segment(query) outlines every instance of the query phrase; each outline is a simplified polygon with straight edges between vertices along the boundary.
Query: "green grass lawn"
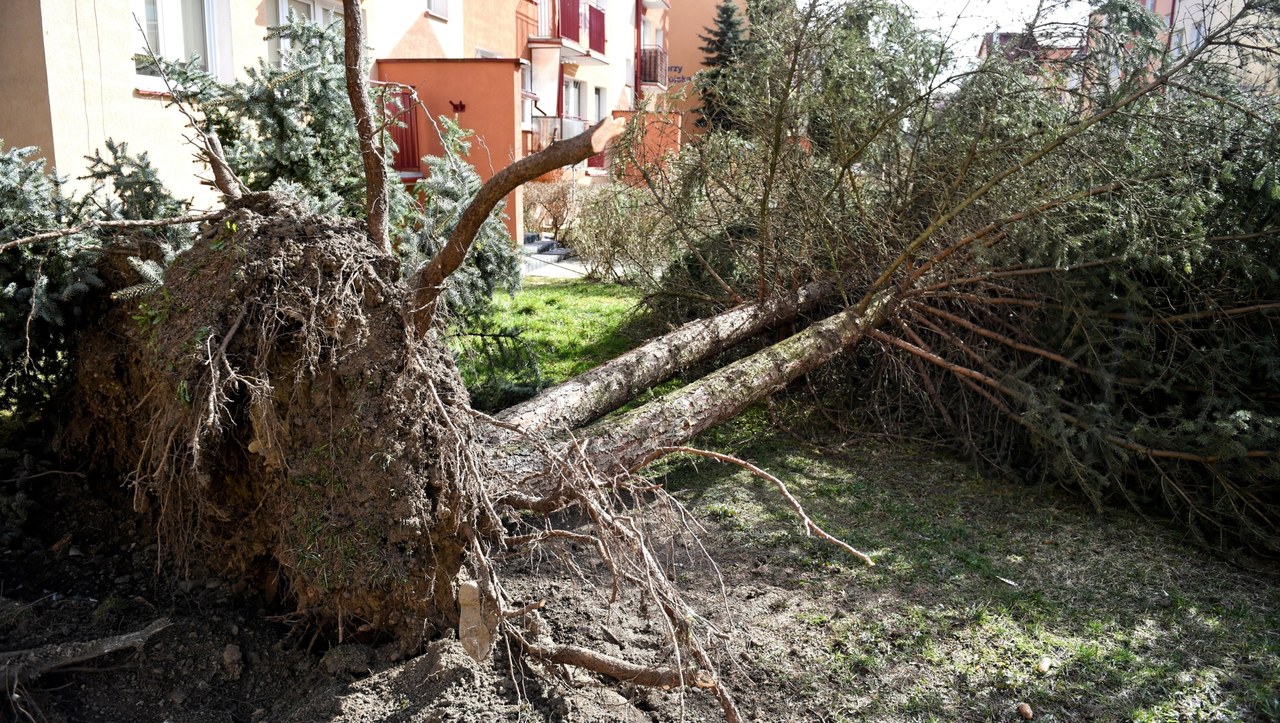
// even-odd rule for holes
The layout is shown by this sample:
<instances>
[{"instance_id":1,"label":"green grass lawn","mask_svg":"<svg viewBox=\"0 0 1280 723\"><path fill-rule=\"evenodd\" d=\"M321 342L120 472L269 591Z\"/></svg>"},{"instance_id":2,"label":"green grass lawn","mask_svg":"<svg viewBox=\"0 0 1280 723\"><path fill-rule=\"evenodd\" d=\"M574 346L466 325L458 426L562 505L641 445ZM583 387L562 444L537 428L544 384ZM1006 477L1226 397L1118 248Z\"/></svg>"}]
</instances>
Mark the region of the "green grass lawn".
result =
<instances>
[{"instance_id":1,"label":"green grass lawn","mask_svg":"<svg viewBox=\"0 0 1280 723\"><path fill-rule=\"evenodd\" d=\"M624 332L624 327L641 298L634 288L618 285L579 281L547 281L530 282L513 296L499 294L495 299L495 321L502 325L520 329L523 337L533 348L545 380L550 384L558 383L583 372L632 348L637 343Z\"/></svg>"},{"instance_id":2,"label":"green grass lawn","mask_svg":"<svg viewBox=\"0 0 1280 723\"><path fill-rule=\"evenodd\" d=\"M457 355L460 371L477 408L494 412L523 400L540 390L586 371L635 346L638 340L625 330L641 297L634 288L585 281L533 280L514 295L496 294L490 313L469 329L470 335L455 337L451 345Z\"/></svg>"},{"instance_id":3,"label":"green grass lawn","mask_svg":"<svg viewBox=\"0 0 1280 723\"><path fill-rule=\"evenodd\" d=\"M878 565L870 569L800 530L794 516L772 487L736 467L670 459L655 471L670 490L723 535L714 550L727 570L741 553L768 561L746 576L727 575L729 584L777 588L778 597L753 592L750 598L768 601L766 611L739 610L743 619L778 631L756 636L803 651L798 661L766 644L744 650L766 671L753 679L757 689L823 711L825 721L1021 720L1012 709L1026 701L1042 721L1280 721L1280 591L1272 574L1249 572L1195 545L1173 526L1123 510L1096 512L1062 490L982 478L957 459L884 441L847 446L840 457L774 432L760 431L762 414L749 415L744 426L758 431L750 442L735 431L714 433L696 442L738 454L783 479L820 526L872 556Z\"/></svg>"}]
</instances>

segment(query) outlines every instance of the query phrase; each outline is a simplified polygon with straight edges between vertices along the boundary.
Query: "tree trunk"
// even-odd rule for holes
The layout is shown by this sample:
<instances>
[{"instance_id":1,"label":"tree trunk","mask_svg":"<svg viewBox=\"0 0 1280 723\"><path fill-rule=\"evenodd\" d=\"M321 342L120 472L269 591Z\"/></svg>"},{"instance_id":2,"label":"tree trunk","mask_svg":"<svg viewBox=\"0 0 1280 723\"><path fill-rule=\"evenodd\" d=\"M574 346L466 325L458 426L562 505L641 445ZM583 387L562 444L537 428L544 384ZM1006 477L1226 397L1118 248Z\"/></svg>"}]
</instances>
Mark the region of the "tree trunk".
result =
<instances>
[{"instance_id":1,"label":"tree trunk","mask_svg":"<svg viewBox=\"0 0 1280 723\"><path fill-rule=\"evenodd\" d=\"M810 311L835 295L836 286L828 282L815 282L794 293L775 297L763 303L746 304L706 319L695 320L574 378L544 390L534 397L501 412L497 419L522 427L525 431L555 433L580 427L624 405L645 391L665 381L689 366L714 356L749 338Z\"/></svg>"},{"instance_id":2,"label":"tree trunk","mask_svg":"<svg viewBox=\"0 0 1280 723\"><path fill-rule=\"evenodd\" d=\"M892 305L892 297L886 292L875 296L870 303L851 308L820 321L787 339L729 365L661 398L619 417L581 430L577 441L597 467L610 471L631 470L650 458L655 449L677 446L702 432L739 414L752 404L829 361L882 322Z\"/></svg>"},{"instance_id":3,"label":"tree trunk","mask_svg":"<svg viewBox=\"0 0 1280 723\"><path fill-rule=\"evenodd\" d=\"M368 71L365 42L364 23L359 0L344 0L344 56L347 93L353 109L366 182L366 209L369 234L374 243L390 254L388 176L372 105L368 97L365 75Z\"/></svg>"},{"instance_id":4,"label":"tree trunk","mask_svg":"<svg viewBox=\"0 0 1280 723\"><path fill-rule=\"evenodd\" d=\"M519 186L554 170L578 163L604 150L609 143L621 133L625 123L623 119L607 118L575 137L559 141L506 167L483 184L454 227L444 248L414 272L410 283L413 302L411 310L412 319L419 334L427 334L434 317L436 302L448 277L462 265L478 231L496 205Z\"/></svg>"}]
</instances>

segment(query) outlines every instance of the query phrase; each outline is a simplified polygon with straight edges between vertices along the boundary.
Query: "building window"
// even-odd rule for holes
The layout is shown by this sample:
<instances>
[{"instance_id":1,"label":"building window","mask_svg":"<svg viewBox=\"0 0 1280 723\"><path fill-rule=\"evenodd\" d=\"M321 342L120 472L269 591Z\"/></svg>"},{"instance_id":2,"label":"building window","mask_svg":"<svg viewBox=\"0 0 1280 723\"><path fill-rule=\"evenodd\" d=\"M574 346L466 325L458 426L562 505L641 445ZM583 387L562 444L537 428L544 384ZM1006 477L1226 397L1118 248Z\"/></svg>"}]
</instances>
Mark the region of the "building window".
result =
<instances>
[{"instance_id":1,"label":"building window","mask_svg":"<svg viewBox=\"0 0 1280 723\"><path fill-rule=\"evenodd\" d=\"M537 97L533 90L533 79L532 68L528 63L522 62L520 69L521 73L521 125L527 129L531 129L533 110Z\"/></svg>"},{"instance_id":2,"label":"building window","mask_svg":"<svg viewBox=\"0 0 1280 723\"><path fill-rule=\"evenodd\" d=\"M280 14L282 19L286 19L291 14L298 19L309 21L323 25L327 25L343 17L342 7L341 3L330 0L281 0Z\"/></svg>"},{"instance_id":3,"label":"building window","mask_svg":"<svg viewBox=\"0 0 1280 723\"><path fill-rule=\"evenodd\" d=\"M563 87L563 117L570 118L582 118L584 110L584 100L585 87L581 81L565 79Z\"/></svg>"},{"instance_id":4,"label":"building window","mask_svg":"<svg viewBox=\"0 0 1280 723\"><path fill-rule=\"evenodd\" d=\"M343 18L342 3L338 0L271 0L268 4L268 24L274 26L286 25L291 19L315 23L319 25L326 26ZM268 41L268 56L273 66L280 67L281 51L290 49L290 41L286 38L270 37Z\"/></svg>"},{"instance_id":5,"label":"building window","mask_svg":"<svg viewBox=\"0 0 1280 723\"><path fill-rule=\"evenodd\" d=\"M449 16L448 0L428 0L427 5L427 13L430 15L442 20L447 20Z\"/></svg>"},{"instance_id":6,"label":"building window","mask_svg":"<svg viewBox=\"0 0 1280 723\"><path fill-rule=\"evenodd\" d=\"M595 112L595 116L593 120L598 121L605 119L609 112L607 106L607 88L598 87L594 89Z\"/></svg>"},{"instance_id":7,"label":"building window","mask_svg":"<svg viewBox=\"0 0 1280 723\"><path fill-rule=\"evenodd\" d=\"M215 66L212 61L213 48L209 9L206 5L206 0L138 0L135 4L135 14L143 30L143 41L138 53L144 56L148 54L148 49L157 56L170 60L198 59L197 66L206 71ZM135 70L140 76L158 77L158 72L142 59L135 62Z\"/></svg>"}]
</instances>

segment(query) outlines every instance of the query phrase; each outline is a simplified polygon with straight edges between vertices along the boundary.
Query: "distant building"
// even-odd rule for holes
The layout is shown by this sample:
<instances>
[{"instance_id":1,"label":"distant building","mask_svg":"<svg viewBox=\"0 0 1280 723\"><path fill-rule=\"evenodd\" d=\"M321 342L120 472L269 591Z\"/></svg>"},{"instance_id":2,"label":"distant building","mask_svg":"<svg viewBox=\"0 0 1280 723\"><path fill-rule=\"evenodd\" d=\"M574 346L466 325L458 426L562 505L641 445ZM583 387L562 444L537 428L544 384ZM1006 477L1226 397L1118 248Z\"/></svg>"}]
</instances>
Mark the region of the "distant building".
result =
<instances>
[{"instance_id":1,"label":"distant building","mask_svg":"<svg viewBox=\"0 0 1280 723\"><path fill-rule=\"evenodd\" d=\"M668 0L526 0L363 0L376 81L398 83L415 92L432 116L448 115L476 134L470 157L483 178L556 139L574 135L603 117L653 108L667 89ZM84 157L103 147L107 138L129 143L131 151L147 151L164 181L176 193L205 205L214 201L213 192L196 178L206 174L184 140L184 118L166 105L161 80L138 72L132 57L148 44L167 58L198 56L215 76L230 81L261 58L278 59L279 44L265 39L267 27L281 23L290 13L325 24L342 18L342 4L332 0L2 0L0 9L0 136L8 146L36 145L61 173L75 177L85 168ZM407 127L394 132L400 149L394 165L409 183L426 171L419 158L441 150L427 115L419 109L402 115ZM518 237L523 227L519 190L508 199L509 228ZM598 156L576 174L603 173L608 160Z\"/></svg>"},{"instance_id":2,"label":"distant building","mask_svg":"<svg viewBox=\"0 0 1280 723\"><path fill-rule=\"evenodd\" d=\"M1171 29L1170 42L1171 51L1179 55L1201 46L1212 32L1227 23L1244 6L1244 0L1177 0L1169 15ZM1242 85L1253 90L1273 94L1280 93L1280 64L1273 55L1269 62L1262 62L1259 51L1227 46L1209 48L1205 52L1208 58L1231 68ZM1247 44L1276 50L1278 28L1262 28L1247 24L1235 32L1236 36L1247 35Z\"/></svg>"}]
</instances>

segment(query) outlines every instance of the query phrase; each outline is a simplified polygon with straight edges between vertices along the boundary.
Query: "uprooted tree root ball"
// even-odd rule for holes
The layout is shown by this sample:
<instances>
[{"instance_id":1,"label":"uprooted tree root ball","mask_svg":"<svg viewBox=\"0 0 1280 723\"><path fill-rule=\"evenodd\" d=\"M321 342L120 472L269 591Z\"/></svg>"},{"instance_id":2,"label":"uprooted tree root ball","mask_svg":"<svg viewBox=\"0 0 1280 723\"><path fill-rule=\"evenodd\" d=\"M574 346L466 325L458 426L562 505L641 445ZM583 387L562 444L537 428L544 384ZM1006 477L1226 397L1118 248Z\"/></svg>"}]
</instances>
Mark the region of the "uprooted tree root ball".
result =
<instances>
[{"instance_id":1,"label":"uprooted tree root ball","mask_svg":"<svg viewBox=\"0 0 1280 723\"><path fill-rule=\"evenodd\" d=\"M460 459L469 446L471 424L465 393L448 353L432 336L417 340L405 330L397 261L372 244L356 221L309 216L278 198L259 196L232 205L222 219L207 223L196 246L173 261L161 290L117 306L85 341L74 406L73 444L132 480L135 509L152 514L162 551L178 565L197 560L225 568L274 596L292 600L301 619L345 633L390 632L412 645L457 620L453 586L465 553L461 525L472 523L480 481Z\"/></svg>"},{"instance_id":2,"label":"uprooted tree root ball","mask_svg":"<svg viewBox=\"0 0 1280 723\"><path fill-rule=\"evenodd\" d=\"M684 602L653 549L691 526L685 511L665 493L613 461L603 464L574 441L550 439L474 411L451 358L435 334L415 335L397 260L371 243L358 222L308 215L285 198L257 194L232 203L223 217L206 223L198 242L169 266L162 286L147 294L118 302L84 340L66 445L112 474L131 480L134 508L153 520L162 558L177 566L199 563L249 583L292 611L283 617L346 639L394 637L406 653L453 629L472 658L484 660L499 644L550 663L572 665L644 686L710 688L731 721L739 718L698 635L706 622ZM556 545L586 547L613 577L615 603L625 586L657 615L675 663L652 667L554 641L539 615L543 600L519 601L505 591L490 558ZM556 557L576 567L573 553Z\"/></svg>"}]
</instances>

